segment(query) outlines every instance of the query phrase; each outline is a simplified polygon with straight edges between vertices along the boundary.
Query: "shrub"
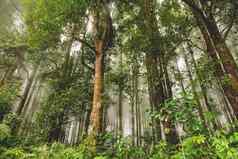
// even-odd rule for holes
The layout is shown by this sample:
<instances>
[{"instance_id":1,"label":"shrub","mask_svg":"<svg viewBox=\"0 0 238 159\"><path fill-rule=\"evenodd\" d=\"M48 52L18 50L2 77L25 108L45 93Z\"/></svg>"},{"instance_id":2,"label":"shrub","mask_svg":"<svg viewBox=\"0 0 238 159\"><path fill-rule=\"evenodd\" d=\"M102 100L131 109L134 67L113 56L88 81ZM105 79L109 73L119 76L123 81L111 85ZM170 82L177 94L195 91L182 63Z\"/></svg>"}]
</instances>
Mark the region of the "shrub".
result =
<instances>
[{"instance_id":1,"label":"shrub","mask_svg":"<svg viewBox=\"0 0 238 159\"><path fill-rule=\"evenodd\" d=\"M169 159L168 144L167 146L166 142L162 142L164 141L161 142L157 145L155 147L151 155L150 159Z\"/></svg>"},{"instance_id":2,"label":"shrub","mask_svg":"<svg viewBox=\"0 0 238 159\"><path fill-rule=\"evenodd\" d=\"M24 159L26 155L26 154L23 149L19 148L12 148L14 149L9 149L4 152L3 155L0 156L0 159Z\"/></svg>"},{"instance_id":3,"label":"shrub","mask_svg":"<svg viewBox=\"0 0 238 159\"><path fill-rule=\"evenodd\" d=\"M5 85L2 87L1 86L0 95L0 121L2 121L5 115L9 113L11 109L12 103L15 99L16 98L19 86L17 83L13 84L9 85L11 86Z\"/></svg>"},{"instance_id":4,"label":"shrub","mask_svg":"<svg viewBox=\"0 0 238 159\"><path fill-rule=\"evenodd\" d=\"M5 139L11 136L10 134L11 132L9 126L8 126L5 124L0 124L0 142L4 141Z\"/></svg>"},{"instance_id":5,"label":"shrub","mask_svg":"<svg viewBox=\"0 0 238 159\"><path fill-rule=\"evenodd\" d=\"M15 133L16 128L18 127L21 122L21 118L16 114L14 113L11 113L7 114L4 118L3 123L9 126L13 134L14 133Z\"/></svg>"}]
</instances>

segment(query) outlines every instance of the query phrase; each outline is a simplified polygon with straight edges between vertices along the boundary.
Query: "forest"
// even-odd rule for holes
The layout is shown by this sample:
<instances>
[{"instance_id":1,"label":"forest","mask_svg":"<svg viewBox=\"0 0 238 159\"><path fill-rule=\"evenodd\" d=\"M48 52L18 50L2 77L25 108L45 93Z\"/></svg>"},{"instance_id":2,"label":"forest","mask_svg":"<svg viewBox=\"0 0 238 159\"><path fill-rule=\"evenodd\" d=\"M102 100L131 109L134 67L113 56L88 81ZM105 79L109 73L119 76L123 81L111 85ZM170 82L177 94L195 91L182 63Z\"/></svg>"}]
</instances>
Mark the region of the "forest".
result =
<instances>
[{"instance_id":1,"label":"forest","mask_svg":"<svg viewBox=\"0 0 238 159\"><path fill-rule=\"evenodd\" d=\"M238 4L238 0L0 0L0 159L238 159Z\"/></svg>"}]
</instances>

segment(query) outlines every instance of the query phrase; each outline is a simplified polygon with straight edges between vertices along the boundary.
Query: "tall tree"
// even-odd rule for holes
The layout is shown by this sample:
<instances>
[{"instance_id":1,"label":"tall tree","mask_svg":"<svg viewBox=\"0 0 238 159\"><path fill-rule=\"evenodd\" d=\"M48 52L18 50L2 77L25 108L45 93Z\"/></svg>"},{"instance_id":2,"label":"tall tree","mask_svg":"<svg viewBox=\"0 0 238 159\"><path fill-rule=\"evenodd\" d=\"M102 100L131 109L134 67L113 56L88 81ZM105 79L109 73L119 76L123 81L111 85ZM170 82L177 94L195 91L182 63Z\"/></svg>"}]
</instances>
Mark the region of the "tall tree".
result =
<instances>
[{"instance_id":1,"label":"tall tree","mask_svg":"<svg viewBox=\"0 0 238 159\"><path fill-rule=\"evenodd\" d=\"M146 29L147 39L147 49L145 55L145 63L147 71L148 87L149 89L150 101L152 108L152 110L156 111L160 111L160 107L165 101L167 99L172 97L169 89L171 89L170 84L168 80L168 74L166 76L167 68L165 64L164 52L161 41L161 37L158 28L158 24L155 12L156 1L143 0L143 4L144 24L144 32ZM176 133L175 129L169 119L166 119L166 121L157 121L155 124L157 133L160 132L156 136L157 139L162 138L172 143L176 142ZM164 129L168 130L165 133ZM164 79L164 75L166 75L165 78Z\"/></svg>"},{"instance_id":2,"label":"tall tree","mask_svg":"<svg viewBox=\"0 0 238 159\"><path fill-rule=\"evenodd\" d=\"M95 1L91 9L91 12L93 16L93 26L95 30L94 37L94 42L96 51L95 56L96 57L95 62L95 67L94 86L93 103L90 120L90 125L91 127L90 134L94 136L95 138L102 130L102 124L103 108L102 104L103 78L103 74L104 68L103 70L104 59L106 50L110 47L112 40L112 19L110 15L110 12L109 7L107 1L101 0L95 0Z\"/></svg>"},{"instance_id":3,"label":"tall tree","mask_svg":"<svg viewBox=\"0 0 238 159\"><path fill-rule=\"evenodd\" d=\"M212 7L218 2L208 1L210 2L201 0L197 1L183 0L190 8L193 14L202 33L203 37L206 42L207 47L208 49L208 53L211 57L214 63L219 63L216 65L220 65L219 62L220 60L222 66L217 66L216 68L219 73L219 76L217 73L217 78L221 78L222 87L231 105L236 116L237 118L238 112L238 69L235 61L220 31L217 23L214 16L213 12L214 8ZM224 82L227 81L229 82Z\"/></svg>"}]
</instances>

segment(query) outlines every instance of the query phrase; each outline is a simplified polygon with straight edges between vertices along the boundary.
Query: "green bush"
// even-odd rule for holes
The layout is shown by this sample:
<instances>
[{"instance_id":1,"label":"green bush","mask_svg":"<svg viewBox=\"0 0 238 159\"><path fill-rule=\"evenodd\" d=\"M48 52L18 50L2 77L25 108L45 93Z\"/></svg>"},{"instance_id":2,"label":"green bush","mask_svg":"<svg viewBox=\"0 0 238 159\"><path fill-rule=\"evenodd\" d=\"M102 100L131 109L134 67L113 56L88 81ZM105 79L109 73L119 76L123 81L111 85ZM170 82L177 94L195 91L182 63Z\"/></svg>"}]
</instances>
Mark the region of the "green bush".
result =
<instances>
[{"instance_id":1,"label":"green bush","mask_svg":"<svg viewBox=\"0 0 238 159\"><path fill-rule=\"evenodd\" d=\"M10 126L8 126L5 124L0 124L0 142L4 141L6 139L11 136L11 131L9 127Z\"/></svg>"},{"instance_id":2,"label":"green bush","mask_svg":"<svg viewBox=\"0 0 238 159\"><path fill-rule=\"evenodd\" d=\"M14 113L11 113L7 114L4 118L3 123L9 126L13 133L16 133L14 132L21 122L21 118L16 114Z\"/></svg>"},{"instance_id":3,"label":"green bush","mask_svg":"<svg viewBox=\"0 0 238 159\"><path fill-rule=\"evenodd\" d=\"M117 138L116 143L106 148L102 152L102 149L95 154L92 154L87 139L78 146L69 146L62 144L58 143L54 143L51 145L31 145L26 146L22 144L17 145L12 147L3 147L5 146L0 147L0 159L238 159L238 133L227 134L223 132L218 132L212 136L196 135L182 139L180 144L174 145L170 145L166 142L162 141L153 147L153 151L149 153L148 148L132 146L131 141L127 138ZM9 138L9 129L6 125L2 124L0 126L0 130L7 133L2 133L3 139Z\"/></svg>"},{"instance_id":4,"label":"green bush","mask_svg":"<svg viewBox=\"0 0 238 159\"><path fill-rule=\"evenodd\" d=\"M13 84L9 85L11 86L5 85L2 87L1 86L0 95L0 121L2 121L5 115L9 113L11 109L12 103L15 99L16 98L19 86L17 83Z\"/></svg>"},{"instance_id":5,"label":"green bush","mask_svg":"<svg viewBox=\"0 0 238 159\"><path fill-rule=\"evenodd\" d=\"M93 159L109 159L107 157L103 156L98 156Z\"/></svg>"},{"instance_id":6,"label":"green bush","mask_svg":"<svg viewBox=\"0 0 238 159\"><path fill-rule=\"evenodd\" d=\"M9 103L6 102L1 100L0 98L0 122L4 117L5 115L9 113L11 109L10 110L10 106Z\"/></svg>"},{"instance_id":7,"label":"green bush","mask_svg":"<svg viewBox=\"0 0 238 159\"><path fill-rule=\"evenodd\" d=\"M81 147L66 147L65 145L58 143L54 143L50 146L45 145L38 147L34 148L32 152L33 154L34 155L30 156L31 158L32 159L88 159L85 154L80 148Z\"/></svg>"},{"instance_id":8,"label":"green bush","mask_svg":"<svg viewBox=\"0 0 238 159\"><path fill-rule=\"evenodd\" d=\"M202 135L196 135L198 136L193 136L185 139L181 144L180 148L172 157L172 159L182 159L187 158L192 159L205 158L209 158L209 149L206 137Z\"/></svg>"},{"instance_id":9,"label":"green bush","mask_svg":"<svg viewBox=\"0 0 238 159\"><path fill-rule=\"evenodd\" d=\"M238 133L236 133L232 134L230 138L226 138L226 136L220 133L219 133L212 137L212 139L211 146L213 150L214 154L216 154L217 157L221 159L237 159L238 157L238 148L234 146L232 146L232 143L237 143L238 139Z\"/></svg>"},{"instance_id":10,"label":"green bush","mask_svg":"<svg viewBox=\"0 0 238 159\"><path fill-rule=\"evenodd\" d=\"M4 152L3 155L0 156L0 159L24 159L26 156L26 154L24 150L20 148L12 148L14 149L9 149Z\"/></svg>"},{"instance_id":11,"label":"green bush","mask_svg":"<svg viewBox=\"0 0 238 159\"><path fill-rule=\"evenodd\" d=\"M161 142L157 145L155 147L151 155L150 159L169 159L168 144L167 146L166 142L162 142L164 141Z\"/></svg>"}]
</instances>

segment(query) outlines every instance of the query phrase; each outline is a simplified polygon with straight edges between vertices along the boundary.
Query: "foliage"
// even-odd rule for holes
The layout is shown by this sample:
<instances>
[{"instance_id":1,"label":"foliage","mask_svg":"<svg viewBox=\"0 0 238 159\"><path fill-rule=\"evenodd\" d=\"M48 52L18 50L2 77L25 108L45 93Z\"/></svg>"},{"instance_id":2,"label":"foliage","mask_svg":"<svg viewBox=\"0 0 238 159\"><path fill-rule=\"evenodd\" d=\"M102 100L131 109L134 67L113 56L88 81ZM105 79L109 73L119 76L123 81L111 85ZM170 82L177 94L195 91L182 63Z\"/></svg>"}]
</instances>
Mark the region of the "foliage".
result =
<instances>
[{"instance_id":1,"label":"foliage","mask_svg":"<svg viewBox=\"0 0 238 159\"><path fill-rule=\"evenodd\" d=\"M4 72L0 82L0 159L111 159L221 159L238 159L238 132L218 131L212 130L208 133L202 120L203 116L207 122L215 127L222 125L220 118L213 114L215 108L209 112L201 112L199 106L200 96L195 97L195 93L188 92L180 94L173 92L174 85L170 76L170 62L179 54L186 50L184 43L191 44L192 50L203 51L200 59L195 59L197 66L195 71L191 66L187 66L192 75L196 74L194 82L200 84L198 90L204 86L204 96L213 97L213 92L219 90L215 87L227 85L231 82L228 72L235 72L232 68L232 63L225 64L223 60L213 62L204 50L204 42L199 38L200 34L195 24L200 24L199 20L195 23L187 7L177 0L152 1L148 0L133 0L129 2L122 0L104 0L105 4L111 2L108 6L112 19L105 20L102 0L21 0L25 12L21 13L13 3L13 8L8 8L12 1L0 0L0 13L10 14L11 19L7 20L5 15L1 20L3 24L0 31L5 39L0 39L0 73ZM53 143L56 141L65 142L67 126L74 120L79 121L76 125L84 129L75 131L71 134L86 135L89 124L91 107L93 73L97 72L93 67L97 53L91 35L96 34L97 28L106 27L102 30L112 31L104 22L110 23L115 20L115 32L117 33L116 42L113 49L107 50L105 44L103 51L111 51L103 57L103 65L102 74L105 78L102 85L103 95L102 107L108 108L111 92L118 93L110 87L117 85L125 102L130 98L133 118L137 122L132 126L137 132L132 137L124 137L113 134L98 134L82 140L78 140L76 145L71 146L59 143ZM204 13L204 19L214 16L214 25L210 24L212 29L218 26L221 33L214 37L206 26L206 20L202 24L209 33L209 37L214 45L214 53L219 55L218 59L223 59L219 51L227 48L216 44L216 38L222 37L219 42L225 46L226 32L237 30L233 25L238 23L235 19L237 12L237 3L231 0L226 2L201 2L207 4L209 8L203 7L200 14ZM15 79L14 72L20 72L24 64L30 64L33 59L40 68L30 85L26 99L22 99L24 110L30 108L34 111L39 108L34 106L37 102L33 101L36 93L43 93L40 85L39 92L35 92L36 85L46 84L48 89L45 93L47 97L39 102L40 110L37 114L36 120L32 117L33 121L23 123L31 128L22 128L21 119L30 118L30 114L18 116L10 111L17 99L20 84L24 85L20 79ZM164 126L165 137L178 124L182 125L184 135L179 137L179 143L175 145L159 140L158 123L161 123L160 127ZM146 96L149 91L148 102L156 101L156 106L152 104L151 121L157 120L150 125L142 119L143 115L143 109L140 95ZM12 27L7 23L19 23L18 16L14 14L22 14L26 26L21 32L3 33L10 32ZM177 78L174 71L174 78L179 80L181 85L187 86L186 74L182 69ZM153 54L154 71L144 65L146 57ZM220 80L215 78L218 71L216 65L222 65L221 73L227 74ZM227 110L220 110L233 122L230 108L226 106ZM28 137L20 137L16 135L21 128ZM152 142L146 140L147 135L152 139L156 138L153 145L147 145ZM150 80L150 71L160 82ZM144 89L146 78L150 89L144 93ZM133 142L141 137L142 144L138 146ZM120 64L116 64L119 56L118 51L121 55ZM230 92L228 98L224 98L224 103L234 93ZM91 10L97 11L98 15L93 16ZM12 74L7 77L7 72L12 69ZM144 132L139 133L140 123ZM111 37L105 40L112 44ZM161 84L161 93L153 88L159 89ZM226 92L226 88L222 88L221 93ZM106 124L107 120L102 114L103 120ZM98 141L91 139L96 136L98 137ZM200 6L196 7L195 3L195 10L200 10ZM212 14L205 14L208 9ZM106 65L112 61L112 66ZM162 101L154 98L161 97ZM116 56L109 57L111 53ZM143 69L148 69L146 74ZM95 28L89 28L95 24ZM72 49L78 49L75 53ZM223 105L218 108L223 109ZM31 70L29 65L27 69ZM160 107L157 103L161 103Z\"/></svg>"},{"instance_id":2,"label":"foliage","mask_svg":"<svg viewBox=\"0 0 238 159\"><path fill-rule=\"evenodd\" d=\"M167 143L162 141L160 143L156 145L151 155L150 159L168 159L169 157L169 152L170 154L169 149L169 147Z\"/></svg>"},{"instance_id":3,"label":"foliage","mask_svg":"<svg viewBox=\"0 0 238 159\"><path fill-rule=\"evenodd\" d=\"M10 128L5 124L0 124L0 142L1 142L7 138L10 137L11 133Z\"/></svg>"},{"instance_id":4,"label":"foliage","mask_svg":"<svg viewBox=\"0 0 238 159\"><path fill-rule=\"evenodd\" d=\"M34 2L30 0L24 0L23 3L26 8L25 20L28 27L28 32L30 35L28 40L30 45L34 48L45 48L49 46L55 46L59 42L61 33L65 32L64 31L64 27L68 24L74 22L79 24L82 22L88 2L87 0L74 1L64 0L59 0L47 2L48 1L40 0ZM79 16L71 16L77 14ZM32 14L27 14L29 12Z\"/></svg>"},{"instance_id":5,"label":"foliage","mask_svg":"<svg viewBox=\"0 0 238 159\"><path fill-rule=\"evenodd\" d=\"M16 133L14 132L20 124L22 119L16 114L14 113L11 113L7 114L4 118L3 123L9 126L12 132L12 133Z\"/></svg>"},{"instance_id":6,"label":"foliage","mask_svg":"<svg viewBox=\"0 0 238 159\"><path fill-rule=\"evenodd\" d=\"M12 148L14 149L9 149L4 152L0 157L2 159L21 159L25 158L26 154L24 150L20 148Z\"/></svg>"},{"instance_id":7,"label":"foliage","mask_svg":"<svg viewBox=\"0 0 238 159\"><path fill-rule=\"evenodd\" d=\"M78 146L68 146L58 143L54 143L51 145L41 145L21 146L20 145L8 148L1 147L2 152L0 156L1 159L107 159L111 158L118 159L126 159L124 158L136 159L140 158L147 159L145 158L154 159L195 159L201 158L212 159L232 159L237 158L238 154L238 136L237 132L230 134L224 133L222 130L212 136L196 135L180 140L181 142L175 147L167 143L162 141L158 144L154 146L153 151L149 154L144 147L140 147L132 146L128 138L118 138L115 140L116 142L113 147L107 147L105 152L98 151L96 155L92 156L86 140ZM2 125L0 130L4 130L7 127ZM105 137L111 140L112 136L106 135ZM5 137L9 137L8 135Z\"/></svg>"},{"instance_id":8,"label":"foliage","mask_svg":"<svg viewBox=\"0 0 238 159\"><path fill-rule=\"evenodd\" d=\"M111 159L109 158L118 159L126 159L124 158L133 159L185 159L196 159L200 158L209 159L234 159L238 157L238 134L236 133L228 134L220 131L212 136L199 135L195 135L181 140L181 142L175 147L167 143L162 141L158 144L154 146L153 150L149 154L144 147L140 147L132 146L128 139L129 138L117 138L116 143L113 147L107 147L107 154L99 151L96 155L92 156L89 149L88 145L86 141L77 146L68 146L58 143L54 143L51 145L31 145L31 147L20 146L8 148L1 147L1 152L0 159ZM107 134L107 137L112 138L108 136Z\"/></svg>"},{"instance_id":9,"label":"foliage","mask_svg":"<svg viewBox=\"0 0 238 159\"><path fill-rule=\"evenodd\" d=\"M204 131L204 129L201 122L198 117L198 106L195 99L194 98L193 94L189 93L184 94L182 92L179 97L172 99L168 99L165 103L161 105L161 108L159 112L150 112L150 116L152 119L164 121L168 120L168 118L174 122L172 123L179 123L183 124L184 130L188 133L195 135L193 134L198 134Z\"/></svg>"},{"instance_id":10,"label":"foliage","mask_svg":"<svg viewBox=\"0 0 238 159\"><path fill-rule=\"evenodd\" d=\"M144 158L146 155L142 148L134 146L132 146L130 140L127 138L118 138L115 145L115 156L117 159L132 158Z\"/></svg>"},{"instance_id":11,"label":"foliage","mask_svg":"<svg viewBox=\"0 0 238 159\"><path fill-rule=\"evenodd\" d=\"M187 138L182 142L180 150L174 155L173 156L172 158L176 159L189 158L193 159L198 158L204 158L209 156L208 146L207 148L206 144L206 140L205 136L201 135L197 135L199 136L194 136Z\"/></svg>"},{"instance_id":12,"label":"foliage","mask_svg":"<svg viewBox=\"0 0 238 159\"><path fill-rule=\"evenodd\" d=\"M40 110L37 114L36 120L34 124L35 124L36 128L35 134L39 136L43 139L48 141L53 140L59 139L60 135L64 134L63 128L70 120L69 116L77 118L83 117L85 112L89 111L91 104L90 99L92 95L91 72L82 71L82 65L75 65L73 71L73 67L65 66L65 64L62 64L62 67L67 67L66 71L60 70L56 70L59 72L48 78L49 92L49 96L42 101L42 106ZM67 72L71 72L68 75ZM80 113L82 116L79 116Z\"/></svg>"},{"instance_id":13,"label":"foliage","mask_svg":"<svg viewBox=\"0 0 238 159\"><path fill-rule=\"evenodd\" d=\"M0 94L0 121L3 120L4 115L5 115L10 112L11 108L13 103L12 103L16 98L18 94L18 90L19 86L17 83L16 83L9 85L3 85L5 86L1 87Z\"/></svg>"},{"instance_id":14,"label":"foliage","mask_svg":"<svg viewBox=\"0 0 238 159\"><path fill-rule=\"evenodd\" d=\"M213 138L212 136L212 141L211 145L214 151L214 153L219 157L217 158L228 159L238 158L237 145L238 138L238 134L236 133L232 134L229 138L226 138L222 132L218 132ZM234 146L230 146L234 144L236 146L232 147Z\"/></svg>"},{"instance_id":15,"label":"foliage","mask_svg":"<svg viewBox=\"0 0 238 159\"><path fill-rule=\"evenodd\" d=\"M89 159L82 149L80 148L82 147L67 147L64 145L58 143L54 143L50 146L44 145L36 147L32 147L30 150L25 148L16 147L16 148L7 149L0 157L2 159Z\"/></svg>"}]
</instances>

